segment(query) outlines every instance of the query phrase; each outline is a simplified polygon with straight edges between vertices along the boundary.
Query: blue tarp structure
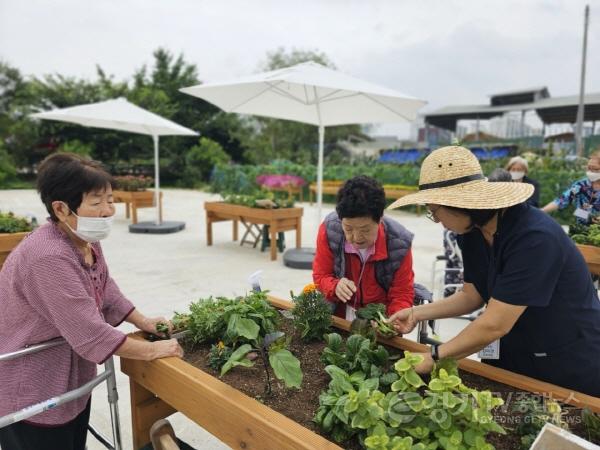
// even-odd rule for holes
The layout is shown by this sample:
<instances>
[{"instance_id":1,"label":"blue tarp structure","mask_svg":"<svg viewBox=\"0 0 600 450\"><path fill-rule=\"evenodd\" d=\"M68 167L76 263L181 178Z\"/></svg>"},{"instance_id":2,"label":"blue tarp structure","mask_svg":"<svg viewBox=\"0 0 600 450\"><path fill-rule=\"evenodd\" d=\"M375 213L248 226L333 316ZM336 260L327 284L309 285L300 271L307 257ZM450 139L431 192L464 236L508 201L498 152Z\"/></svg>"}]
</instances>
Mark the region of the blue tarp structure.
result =
<instances>
[{"instance_id":1,"label":"blue tarp structure","mask_svg":"<svg viewBox=\"0 0 600 450\"><path fill-rule=\"evenodd\" d=\"M401 164L414 163L426 156L430 151L430 149L419 149L414 148L410 149L397 149L384 151L379 157L378 162L383 163ZM502 146L488 149L480 147L472 147L471 150L479 160L488 160L501 159L510 156L512 148L511 146Z\"/></svg>"}]
</instances>

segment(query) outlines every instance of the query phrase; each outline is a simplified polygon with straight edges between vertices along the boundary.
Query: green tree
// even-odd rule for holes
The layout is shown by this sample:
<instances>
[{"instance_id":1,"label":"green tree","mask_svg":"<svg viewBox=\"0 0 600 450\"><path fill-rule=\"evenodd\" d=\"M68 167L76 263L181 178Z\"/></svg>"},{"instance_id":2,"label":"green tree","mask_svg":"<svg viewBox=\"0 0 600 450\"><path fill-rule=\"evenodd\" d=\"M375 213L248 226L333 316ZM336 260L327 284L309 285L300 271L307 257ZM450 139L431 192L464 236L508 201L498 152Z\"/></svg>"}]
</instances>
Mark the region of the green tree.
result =
<instances>
[{"instance_id":1,"label":"green tree","mask_svg":"<svg viewBox=\"0 0 600 450\"><path fill-rule=\"evenodd\" d=\"M245 154L247 160L254 163L266 163L276 158L288 159L294 162L306 164L316 164L318 156L318 130L316 126L291 121L258 117L255 119L257 131L251 144L251 148ZM310 61L335 69L335 65L326 54L317 50L308 50L294 49L288 51L281 47L267 54L267 59L259 66L259 70L275 70ZM325 156L337 148L336 143L351 134L362 135L359 125L328 127L325 136ZM341 154L338 148L334 160L338 161Z\"/></svg>"},{"instance_id":2,"label":"green tree","mask_svg":"<svg viewBox=\"0 0 600 450\"><path fill-rule=\"evenodd\" d=\"M230 159L228 154L225 152L220 144L206 137L202 137L197 145L190 148L187 152L185 158L185 166L183 178L183 184L188 187L194 187L208 180L214 165L227 163Z\"/></svg>"}]
</instances>

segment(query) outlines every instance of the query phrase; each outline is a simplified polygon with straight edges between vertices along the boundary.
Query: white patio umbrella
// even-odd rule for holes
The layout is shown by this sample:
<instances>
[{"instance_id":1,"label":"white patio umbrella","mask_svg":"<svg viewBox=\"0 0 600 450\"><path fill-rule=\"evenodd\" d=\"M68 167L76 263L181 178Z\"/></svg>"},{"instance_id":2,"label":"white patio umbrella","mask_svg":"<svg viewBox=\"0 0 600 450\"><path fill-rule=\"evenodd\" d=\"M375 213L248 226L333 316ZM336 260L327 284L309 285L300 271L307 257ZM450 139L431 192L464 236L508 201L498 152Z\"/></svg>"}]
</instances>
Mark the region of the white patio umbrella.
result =
<instances>
[{"instance_id":1,"label":"white patio umbrella","mask_svg":"<svg viewBox=\"0 0 600 450\"><path fill-rule=\"evenodd\" d=\"M383 87L349 76L316 63L309 62L278 70L257 74L226 82L204 84L180 89L180 91L203 99L228 112L257 115L301 122L318 126L319 132L319 145L317 179L317 198L319 223L321 218L322 198L324 127L337 125L382 122L405 122L415 120L417 112L426 102L387 88Z\"/></svg>"},{"instance_id":2,"label":"white patio umbrella","mask_svg":"<svg viewBox=\"0 0 600 450\"><path fill-rule=\"evenodd\" d=\"M161 225L159 205L160 186L159 169L159 136L176 135L192 136L199 134L191 130L131 103L124 98L117 99L65 108L32 114L31 117L38 119L53 120L74 123L84 126L124 131L152 136L154 144L155 182L155 190L154 199L157 209L156 226Z\"/></svg>"}]
</instances>

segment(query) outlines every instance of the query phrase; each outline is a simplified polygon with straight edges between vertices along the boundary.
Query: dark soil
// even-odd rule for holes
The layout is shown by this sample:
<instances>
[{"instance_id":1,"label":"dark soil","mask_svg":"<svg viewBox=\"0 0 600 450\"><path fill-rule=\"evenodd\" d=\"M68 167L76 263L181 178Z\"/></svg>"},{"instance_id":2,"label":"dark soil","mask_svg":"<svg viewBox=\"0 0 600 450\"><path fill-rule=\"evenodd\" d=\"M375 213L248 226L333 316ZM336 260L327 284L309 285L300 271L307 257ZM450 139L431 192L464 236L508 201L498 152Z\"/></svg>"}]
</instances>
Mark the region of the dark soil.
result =
<instances>
[{"instance_id":1,"label":"dark soil","mask_svg":"<svg viewBox=\"0 0 600 450\"><path fill-rule=\"evenodd\" d=\"M237 389L313 431L326 437L312 421L319 404L318 399L321 392L326 389L330 380L320 359L321 352L325 346L324 342L303 343L294 332L291 321L282 319L280 329L288 336L293 336L289 349L300 361L304 376L301 389L286 389L283 383L276 379L271 371L272 393L266 394L267 380L264 367L260 358L256 359L254 367L248 368L236 367L219 379L227 384ZM494 411L495 421L506 429L507 435L489 434L487 440L499 450L517 450L521 448L520 437L514 430L517 425L527 419L523 415L512 411L515 400L535 394L519 391L513 387L492 381L467 372L461 371L460 375L465 385L482 390L489 390L503 398L506 404ZM208 366L209 345L201 345L194 348L183 345L186 351L184 359L193 365L218 378L220 374ZM566 418L570 431L588 440L582 421L581 410L564 404L563 411L567 411ZM361 448L357 442L341 444L348 449L357 449ZM402 353L396 348L387 348L391 355ZM339 330L333 330L342 335L347 334Z\"/></svg>"}]
</instances>

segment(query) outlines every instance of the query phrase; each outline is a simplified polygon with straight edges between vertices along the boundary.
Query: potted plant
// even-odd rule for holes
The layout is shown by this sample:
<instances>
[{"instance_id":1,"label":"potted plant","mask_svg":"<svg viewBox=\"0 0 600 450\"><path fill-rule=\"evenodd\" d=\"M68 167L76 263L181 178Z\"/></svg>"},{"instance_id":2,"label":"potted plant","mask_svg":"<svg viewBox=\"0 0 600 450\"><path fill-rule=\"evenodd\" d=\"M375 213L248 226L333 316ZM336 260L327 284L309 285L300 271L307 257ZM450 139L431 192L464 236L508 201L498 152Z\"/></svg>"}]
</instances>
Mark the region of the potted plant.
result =
<instances>
[{"instance_id":1,"label":"potted plant","mask_svg":"<svg viewBox=\"0 0 600 450\"><path fill-rule=\"evenodd\" d=\"M15 216L12 212L4 213L0 212L0 268L11 251L27 234L33 230L33 225L28 219Z\"/></svg>"}]
</instances>

